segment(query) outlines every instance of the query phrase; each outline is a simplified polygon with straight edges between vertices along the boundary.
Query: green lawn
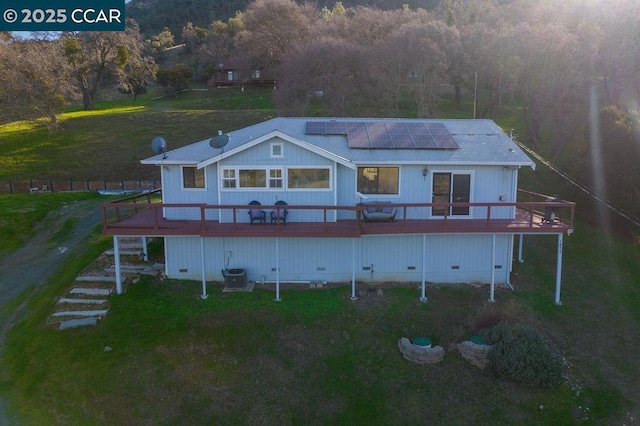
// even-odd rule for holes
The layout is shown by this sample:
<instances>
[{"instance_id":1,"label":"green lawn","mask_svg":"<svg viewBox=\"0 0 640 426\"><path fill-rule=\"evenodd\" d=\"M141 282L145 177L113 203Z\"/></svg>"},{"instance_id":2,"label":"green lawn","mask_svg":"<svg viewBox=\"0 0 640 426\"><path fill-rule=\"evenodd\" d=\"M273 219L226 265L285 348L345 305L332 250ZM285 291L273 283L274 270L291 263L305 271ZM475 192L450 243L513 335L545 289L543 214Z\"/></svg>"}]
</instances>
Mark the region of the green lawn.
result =
<instances>
[{"instance_id":1,"label":"green lawn","mask_svg":"<svg viewBox=\"0 0 640 426\"><path fill-rule=\"evenodd\" d=\"M197 91L184 93L175 98L150 99L150 95L133 100L128 99L98 103L93 111L73 110L59 115L59 128L52 131L34 122L18 122L0 126L0 180L47 180L52 179L63 180L72 178L76 180L152 180L160 177L156 167L140 165L139 160L154 155L150 148L151 139L158 135L165 136L170 150L217 135L218 129L226 132L238 129L273 117L275 113L271 101L271 89L249 90L243 92L235 88L210 91Z\"/></svg>"}]
</instances>

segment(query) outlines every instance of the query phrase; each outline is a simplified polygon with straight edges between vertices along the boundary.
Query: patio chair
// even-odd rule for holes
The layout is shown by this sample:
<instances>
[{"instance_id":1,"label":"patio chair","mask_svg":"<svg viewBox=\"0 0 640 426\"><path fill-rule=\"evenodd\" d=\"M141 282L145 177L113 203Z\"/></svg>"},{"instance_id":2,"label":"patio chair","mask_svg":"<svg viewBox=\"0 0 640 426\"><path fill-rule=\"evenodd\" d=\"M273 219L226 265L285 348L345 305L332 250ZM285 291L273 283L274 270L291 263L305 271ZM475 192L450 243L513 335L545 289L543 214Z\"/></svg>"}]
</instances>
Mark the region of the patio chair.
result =
<instances>
[{"instance_id":1,"label":"patio chair","mask_svg":"<svg viewBox=\"0 0 640 426\"><path fill-rule=\"evenodd\" d=\"M254 207L249 209L248 214L249 214L251 225L256 221L266 224L266 212L260 208ZM261 206L261 203L255 200L249 203L250 206Z\"/></svg>"},{"instance_id":2,"label":"patio chair","mask_svg":"<svg viewBox=\"0 0 640 426\"><path fill-rule=\"evenodd\" d=\"M553 207L545 207L544 210L544 215L542 221L542 223L552 224L555 222L556 218L556 209ZM553 197L548 198L544 201L547 202L557 202L561 200L556 196L553 196Z\"/></svg>"},{"instance_id":3,"label":"patio chair","mask_svg":"<svg viewBox=\"0 0 640 426\"><path fill-rule=\"evenodd\" d=\"M288 213L288 209L281 209L277 210L272 210L270 213L270 218L271 224L276 223L279 221L285 225L286 225L286 221ZM281 206L286 206L287 204L286 202L282 201L277 201L274 205Z\"/></svg>"}]
</instances>

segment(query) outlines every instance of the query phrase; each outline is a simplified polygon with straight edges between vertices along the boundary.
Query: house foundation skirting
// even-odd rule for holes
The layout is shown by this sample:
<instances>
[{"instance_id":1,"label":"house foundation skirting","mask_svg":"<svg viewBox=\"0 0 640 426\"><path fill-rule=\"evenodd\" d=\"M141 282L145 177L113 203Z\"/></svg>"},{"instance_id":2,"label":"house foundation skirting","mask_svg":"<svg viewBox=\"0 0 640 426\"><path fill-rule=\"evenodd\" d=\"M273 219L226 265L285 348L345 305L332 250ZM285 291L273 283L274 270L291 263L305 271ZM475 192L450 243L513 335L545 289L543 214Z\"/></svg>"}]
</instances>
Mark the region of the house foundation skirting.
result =
<instances>
[{"instance_id":1,"label":"house foundation skirting","mask_svg":"<svg viewBox=\"0 0 640 426\"><path fill-rule=\"evenodd\" d=\"M245 270L248 282L275 282L275 300L280 301L280 283L305 282L351 283L351 299L357 299L356 283L420 283L420 301L427 302L426 283L489 285L489 301L495 301L495 286L511 287L510 277L514 247L514 234L480 234L458 235L423 234L418 235L369 236L356 238L259 238L165 237L165 261L167 278L197 280L202 282L202 299L207 298L207 281L223 281L223 269L240 268ZM563 235L559 233L556 269L556 287L555 302L560 305ZM113 236L117 292L122 293L120 262L119 236ZM519 234L518 256L522 262L522 238Z\"/></svg>"}]
</instances>

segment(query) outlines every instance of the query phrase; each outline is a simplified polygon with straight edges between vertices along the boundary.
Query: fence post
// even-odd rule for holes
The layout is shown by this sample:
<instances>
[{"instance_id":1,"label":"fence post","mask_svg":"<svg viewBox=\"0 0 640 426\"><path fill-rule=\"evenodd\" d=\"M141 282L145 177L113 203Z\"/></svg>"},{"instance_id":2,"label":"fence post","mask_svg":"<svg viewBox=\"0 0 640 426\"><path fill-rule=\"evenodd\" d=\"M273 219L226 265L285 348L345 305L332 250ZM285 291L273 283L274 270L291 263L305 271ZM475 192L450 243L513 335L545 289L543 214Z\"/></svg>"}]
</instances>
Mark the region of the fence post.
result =
<instances>
[{"instance_id":1,"label":"fence post","mask_svg":"<svg viewBox=\"0 0 640 426\"><path fill-rule=\"evenodd\" d=\"M86 190L89 191L90 189L90 182L88 179L86 182Z\"/></svg>"},{"instance_id":2,"label":"fence post","mask_svg":"<svg viewBox=\"0 0 640 426\"><path fill-rule=\"evenodd\" d=\"M13 184L11 179L10 178L9 183L10 194L13 194Z\"/></svg>"},{"instance_id":3,"label":"fence post","mask_svg":"<svg viewBox=\"0 0 640 426\"><path fill-rule=\"evenodd\" d=\"M53 193L54 191L53 182L51 179L49 182L49 191Z\"/></svg>"},{"instance_id":4,"label":"fence post","mask_svg":"<svg viewBox=\"0 0 640 426\"><path fill-rule=\"evenodd\" d=\"M70 191L73 191L73 181L71 177L69 180L69 185Z\"/></svg>"},{"instance_id":5,"label":"fence post","mask_svg":"<svg viewBox=\"0 0 640 426\"><path fill-rule=\"evenodd\" d=\"M32 188L33 188L33 183L32 179L29 179L29 187Z\"/></svg>"}]
</instances>

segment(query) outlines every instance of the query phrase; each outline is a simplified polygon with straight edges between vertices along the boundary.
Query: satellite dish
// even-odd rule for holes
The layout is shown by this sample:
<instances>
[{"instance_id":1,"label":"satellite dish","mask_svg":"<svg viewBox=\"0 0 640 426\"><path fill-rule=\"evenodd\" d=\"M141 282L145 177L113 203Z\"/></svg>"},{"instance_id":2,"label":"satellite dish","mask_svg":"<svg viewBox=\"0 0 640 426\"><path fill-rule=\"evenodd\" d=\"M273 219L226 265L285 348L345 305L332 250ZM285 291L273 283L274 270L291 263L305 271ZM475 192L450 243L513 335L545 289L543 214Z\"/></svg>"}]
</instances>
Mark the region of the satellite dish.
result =
<instances>
[{"instance_id":1,"label":"satellite dish","mask_svg":"<svg viewBox=\"0 0 640 426\"><path fill-rule=\"evenodd\" d=\"M213 148L219 149L223 149L229 141L229 136L227 135L222 134L222 130L219 130L217 136L211 138L209 142L209 145Z\"/></svg>"},{"instance_id":2,"label":"satellite dish","mask_svg":"<svg viewBox=\"0 0 640 426\"><path fill-rule=\"evenodd\" d=\"M152 140L151 145L151 147L152 151L156 154L164 154L163 159L167 159L166 152L167 148L167 144L166 140L162 137L161 136L157 136Z\"/></svg>"}]
</instances>

